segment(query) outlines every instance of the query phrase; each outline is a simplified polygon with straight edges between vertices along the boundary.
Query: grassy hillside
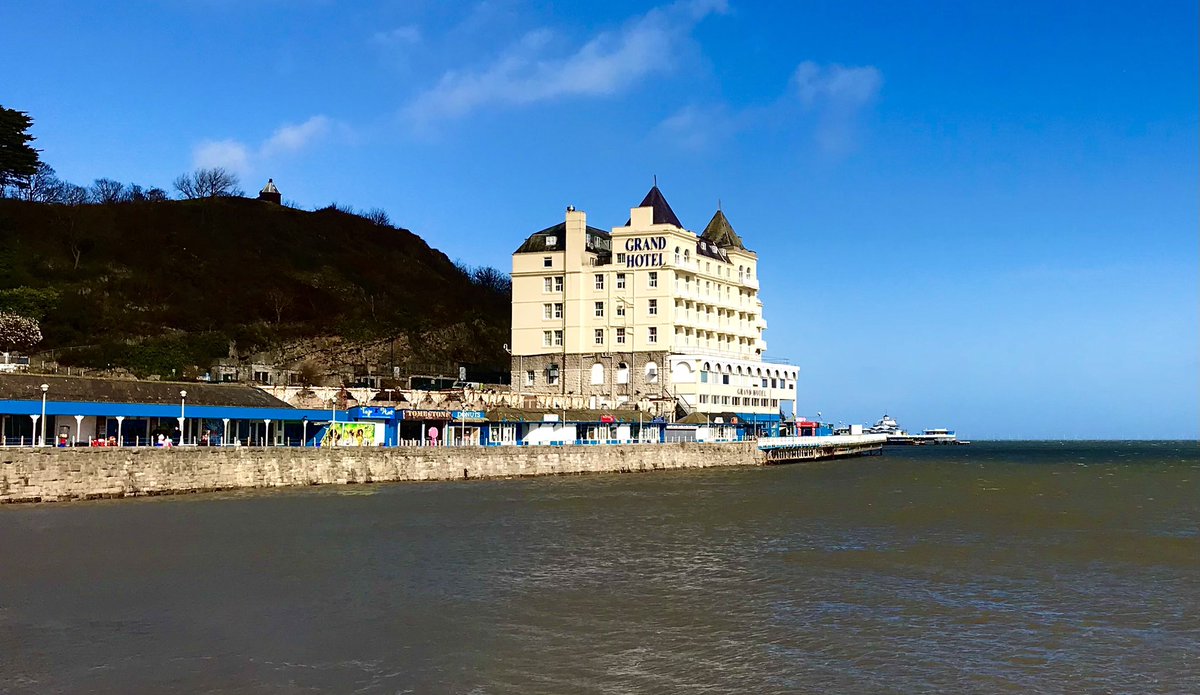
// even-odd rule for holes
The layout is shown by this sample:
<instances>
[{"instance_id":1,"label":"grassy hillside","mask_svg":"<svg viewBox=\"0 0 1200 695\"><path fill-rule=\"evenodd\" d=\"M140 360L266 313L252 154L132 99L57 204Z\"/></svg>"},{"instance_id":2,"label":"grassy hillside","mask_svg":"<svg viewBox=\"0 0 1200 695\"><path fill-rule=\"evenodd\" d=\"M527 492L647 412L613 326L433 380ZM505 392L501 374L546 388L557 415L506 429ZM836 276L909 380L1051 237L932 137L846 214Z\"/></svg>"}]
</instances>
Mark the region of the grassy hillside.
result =
<instances>
[{"instance_id":1,"label":"grassy hillside","mask_svg":"<svg viewBox=\"0 0 1200 695\"><path fill-rule=\"evenodd\" d=\"M60 361L96 367L124 366L144 374L194 364L203 365L226 354L230 339L243 351L274 349L289 342L331 335L362 342L398 337L428 361L465 362L501 366L507 362L501 346L509 339L509 295L502 283L477 282L416 235L332 208L310 213L241 197L206 200L139 202L71 206L0 199L0 306L40 319L45 338L38 350L89 346L61 353Z\"/></svg>"}]
</instances>

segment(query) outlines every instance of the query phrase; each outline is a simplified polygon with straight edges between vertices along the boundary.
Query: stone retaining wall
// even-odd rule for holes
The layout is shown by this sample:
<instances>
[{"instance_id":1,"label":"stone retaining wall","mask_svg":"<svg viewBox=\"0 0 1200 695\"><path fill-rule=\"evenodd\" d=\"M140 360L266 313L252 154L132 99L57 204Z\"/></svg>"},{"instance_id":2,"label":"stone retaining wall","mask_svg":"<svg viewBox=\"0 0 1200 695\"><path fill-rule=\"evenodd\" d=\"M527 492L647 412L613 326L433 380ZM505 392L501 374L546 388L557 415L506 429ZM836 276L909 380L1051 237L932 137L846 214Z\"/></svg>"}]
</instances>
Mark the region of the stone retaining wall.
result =
<instances>
[{"instance_id":1,"label":"stone retaining wall","mask_svg":"<svg viewBox=\"0 0 1200 695\"><path fill-rule=\"evenodd\" d=\"M0 449L0 503L51 501L166 494L245 488L301 485L440 480L639 471L757 465L762 458L752 442L730 443L683 443L644 445L550 447L332 449L256 448Z\"/></svg>"}]
</instances>

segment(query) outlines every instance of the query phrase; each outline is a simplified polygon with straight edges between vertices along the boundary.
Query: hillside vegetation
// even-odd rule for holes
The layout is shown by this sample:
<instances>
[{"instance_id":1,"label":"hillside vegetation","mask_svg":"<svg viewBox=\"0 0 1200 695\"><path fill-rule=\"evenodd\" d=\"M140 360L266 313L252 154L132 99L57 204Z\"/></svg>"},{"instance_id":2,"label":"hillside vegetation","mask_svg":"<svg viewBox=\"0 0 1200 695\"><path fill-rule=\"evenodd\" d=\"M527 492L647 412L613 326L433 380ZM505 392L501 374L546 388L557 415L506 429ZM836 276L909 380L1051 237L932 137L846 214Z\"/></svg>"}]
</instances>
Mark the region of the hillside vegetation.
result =
<instances>
[{"instance_id":1,"label":"hillside vegetation","mask_svg":"<svg viewBox=\"0 0 1200 695\"><path fill-rule=\"evenodd\" d=\"M510 289L506 277L489 269L474 273L462 269L414 234L331 207L313 213L238 196L191 200L67 205L0 198L0 308L39 319L44 337L37 350L54 350L60 363L94 367L123 367L144 375L205 366L226 355L232 340L240 352L273 350L310 339L335 337L365 343L394 340L406 351L396 358L451 365L464 362L502 369L508 360L501 346L508 341Z\"/></svg>"}]
</instances>

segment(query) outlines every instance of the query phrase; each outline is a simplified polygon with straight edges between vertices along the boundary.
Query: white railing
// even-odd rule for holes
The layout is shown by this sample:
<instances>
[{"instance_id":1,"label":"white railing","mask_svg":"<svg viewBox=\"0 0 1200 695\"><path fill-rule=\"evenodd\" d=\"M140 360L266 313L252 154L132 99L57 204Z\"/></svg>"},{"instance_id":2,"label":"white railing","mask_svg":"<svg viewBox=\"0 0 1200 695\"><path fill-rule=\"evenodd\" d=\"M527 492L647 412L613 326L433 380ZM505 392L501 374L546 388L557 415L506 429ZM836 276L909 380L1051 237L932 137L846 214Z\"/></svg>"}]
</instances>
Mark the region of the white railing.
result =
<instances>
[{"instance_id":1,"label":"white railing","mask_svg":"<svg viewBox=\"0 0 1200 695\"><path fill-rule=\"evenodd\" d=\"M839 435L788 437L763 437L758 440L759 449L780 448L811 448L827 446L858 445L883 444L887 439L887 435L877 434L865 434L861 435Z\"/></svg>"}]
</instances>

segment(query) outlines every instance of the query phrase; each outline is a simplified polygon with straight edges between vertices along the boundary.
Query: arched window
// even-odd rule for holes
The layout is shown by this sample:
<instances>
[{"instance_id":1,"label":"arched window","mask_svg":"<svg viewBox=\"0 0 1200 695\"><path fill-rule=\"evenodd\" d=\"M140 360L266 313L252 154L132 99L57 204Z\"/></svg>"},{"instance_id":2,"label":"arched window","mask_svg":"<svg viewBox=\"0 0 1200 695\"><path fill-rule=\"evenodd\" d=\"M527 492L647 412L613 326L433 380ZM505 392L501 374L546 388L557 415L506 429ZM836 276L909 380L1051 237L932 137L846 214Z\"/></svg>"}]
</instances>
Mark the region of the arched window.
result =
<instances>
[{"instance_id":1,"label":"arched window","mask_svg":"<svg viewBox=\"0 0 1200 695\"><path fill-rule=\"evenodd\" d=\"M743 266L739 266L738 270L739 272L739 282L740 282L744 281L745 277L745 271Z\"/></svg>"},{"instance_id":2,"label":"arched window","mask_svg":"<svg viewBox=\"0 0 1200 695\"><path fill-rule=\"evenodd\" d=\"M702 366L700 375L700 379L701 383L708 383L709 379L709 375L711 370L711 364L706 362Z\"/></svg>"},{"instance_id":3,"label":"arched window","mask_svg":"<svg viewBox=\"0 0 1200 695\"><path fill-rule=\"evenodd\" d=\"M681 251L680 247L675 247L674 252L674 256L675 264L679 266L681 259Z\"/></svg>"},{"instance_id":4,"label":"arched window","mask_svg":"<svg viewBox=\"0 0 1200 695\"><path fill-rule=\"evenodd\" d=\"M690 383L694 381L693 369L689 363L680 360L673 365L671 379L672 383Z\"/></svg>"},{"instance_id":5,"label":"arched window","mask_svg":"<svg viewBox=\"0 0 1200 695\"><path fill-rule=\"evenodd\" d=\"M686 264L689 261L690 257L690 252L688 249L684 249L683 254L683 260Z\"/></svg>"},{"instance_id":6,"label":"arched window","mask_svg":"<svg viewBox=\"0 0 1200 695\"><path fill-rule=\"evenodd\" d=\"M596 385L601 385L605 383L605 373L604 366L598 362L592 365L591 370L591 384Z\"/></svg>"},{"instance_id":7,"label":"arched window","mask_svg":"<svg viewBox=\"0 0 1200 695\"><path fill-rule=\"evenodd\" d=\"M617 369L616 380L617 384L629 384L629 369L628 364L624 362L619 362Z\"/></svg>"},{"instance_id":8,"label":"arched window","mask_svg":"<svg viewBox=\"0 0 1200 695\"><path fill-rule=\"evenodd\" d=\"M658 378L659 376L657 363L653 362L648 362L645 366L645 383L652 384L658 383Z\"/></svg>"}]
</instances>

